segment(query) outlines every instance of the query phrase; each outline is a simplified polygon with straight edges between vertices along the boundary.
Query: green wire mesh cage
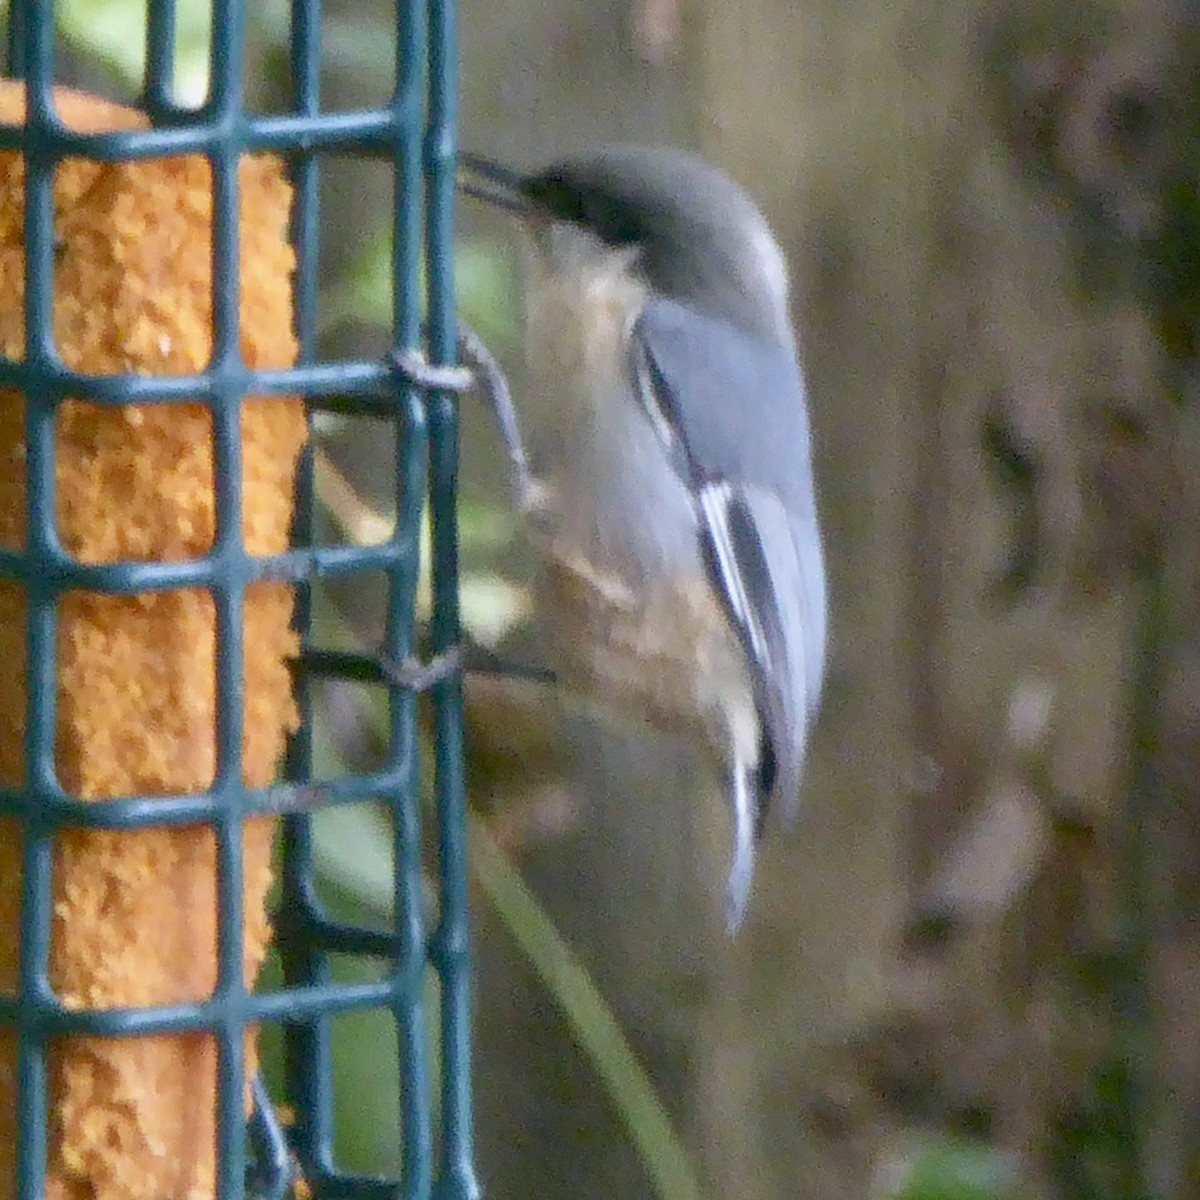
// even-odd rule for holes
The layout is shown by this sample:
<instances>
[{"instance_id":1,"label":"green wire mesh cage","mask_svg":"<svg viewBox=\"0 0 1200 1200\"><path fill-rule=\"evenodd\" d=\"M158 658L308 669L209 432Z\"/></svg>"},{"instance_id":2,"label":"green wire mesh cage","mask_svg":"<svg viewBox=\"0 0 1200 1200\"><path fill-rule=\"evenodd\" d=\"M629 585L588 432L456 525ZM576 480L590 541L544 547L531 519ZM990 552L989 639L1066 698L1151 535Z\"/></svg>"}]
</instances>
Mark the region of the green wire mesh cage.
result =
<instances>
[{"instance_id":1,"label":"green wire mesh cage","mask_svg":"<svg viewBox=\"0 0 1200 1200\"><path fill-rule=\"evenodd\" d=\"M0 583L24 594L26 642L23 778L0 790L0 816L20 832L22 853L18 988L0 999L0 1034L15 1039L15 1197L43 1200L54 1131L52 1057L62 1038L124 1039L189 1032L210 1036L217 1046L216 1195L286 1195L296 1167L316 1197L471 1197L477 1193L472 1162L469 989L461 687L453 672L429 686L436 823L436 906L429 918L422 891L421 769L415 692L384 678L376 660L319 645L312 621L313 588L322 580L373 573L387 582L383 661L408 662L417 654L414 621L425 505L431 513L430 567L433 597L428 651L434 655L458 643L456 499L457 409L452 395L412 386L381 361L326 361L316 353L319 155L369 153L393 166L394 347L422 351L434 365L454 362L456 329L451 258L456 78L453 0L397 0L395 91L378 109L324 112L319 89L322 14L319 0L292 0L290 7L290 106L281 114L251 115L243 104L246 6L241 0L213 0L208 96L197 110L176 106L172 82L177 13L173 0L149 0L146 22L146 65L140 107L150 119L147 129L93 134L70 130L55 112L54 0L16 0L9 14L8 73L25 85L26 124L0 127L0 149L24 157L24 345L19 355L0 359L0 389L24 399L25 536L23 546L0 549ZM212 203L212 351L208 369L188 375L87 374L68 367L55 340L55 172L68 159L112 164L185 155L208 161ZM183 589L203 590L215 610L216 762L212 786L202 793L117 796L97 805L69 792L56 769L59 627L64 595L143 596ZM148 1007L96 1008L67 1003L51 983L55 843L71 830L129 831L199 825L211 827L216 845L216 987L205 1000ZM203 405L211 415L215 533L210 552L185 561L84 563L65 549L56 508L56 417L68 399L110 409L131 405ZM395 430L397 527L384 543L368 547L317 544L311 448L302 459L290 550L267 558L247 553L243 531L241 420L245 397L302 396L309 410L384 416ZM264 150L281 156L291 181L297 366L268 372L247 369L239 341L239 161ZM364 1179L341 1170L333 1152L333 1018L370 1009L391 1017L399 1060L401 1177ZM256 790L242 783L246 590L264 579L292 586L301 651L293 666L301 720L276 783ZM391 818L395 859L394 923L388 929L353 928L327 912L314 881L312 812L363 800L379 801ZM376 680L387 687L388 737L385 761L373 772L313 783L313 686L328 677ZM255 991L243 970L243 829L248 818L282 815L282 863L275 926L283 983ZM283 1028L286 1132L246 1060L245 1030L275 1024ZM379 965L374 981L338 984L330 964L339 953L369 956ZM437 1010L431 1013L425 982L431 968L439 979Z\"/></svg>"}]
</instances>

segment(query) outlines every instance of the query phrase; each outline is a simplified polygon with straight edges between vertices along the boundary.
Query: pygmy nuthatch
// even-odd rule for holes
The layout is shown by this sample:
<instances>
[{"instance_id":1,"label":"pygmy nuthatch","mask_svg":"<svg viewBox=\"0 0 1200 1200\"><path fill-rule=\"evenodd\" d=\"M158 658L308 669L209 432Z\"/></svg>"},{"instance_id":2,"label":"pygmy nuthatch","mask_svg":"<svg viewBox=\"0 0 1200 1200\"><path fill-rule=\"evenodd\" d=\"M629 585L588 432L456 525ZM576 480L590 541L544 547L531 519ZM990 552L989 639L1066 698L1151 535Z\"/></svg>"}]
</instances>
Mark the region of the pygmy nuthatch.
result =
<instances>
[{"instance_id":1,"label":"pygmy nuthatch","mask_svg":"<svg viewBox=\"0 0 1200 1200\"><path fill-rule=\"evenodd\" d=\"M758 207L729 177L687 153L663 148L616 146L524 176L470 155L462 159L461 189L518 212L530 242L526 313L530 384L542 394L538 421L519 433L513 414L500 414L530 529L544 561L542 604L556 679L667 729L685 732L709 748L727 783L735 833L727 894L727 921L735 929L745 913L758 838L771 799L794 813L807 740L821 691L826 639L825 579L812 472L805 392L790 320L785 260Z\"/></svg>"}]
</instances>

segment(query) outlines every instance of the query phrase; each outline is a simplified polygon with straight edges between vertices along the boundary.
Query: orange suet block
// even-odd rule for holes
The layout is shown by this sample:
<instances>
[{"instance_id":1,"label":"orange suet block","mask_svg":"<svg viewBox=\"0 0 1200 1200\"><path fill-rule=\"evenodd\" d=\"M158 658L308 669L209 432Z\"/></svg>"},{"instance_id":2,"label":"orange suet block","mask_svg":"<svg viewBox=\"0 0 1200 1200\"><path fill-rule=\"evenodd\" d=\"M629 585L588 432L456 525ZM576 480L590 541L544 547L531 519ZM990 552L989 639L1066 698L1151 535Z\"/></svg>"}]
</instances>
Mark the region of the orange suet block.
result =
<instances>
[{"instance_id":1,"label":"orange suet block","mask_svg":"<svg viewBox=\"0 0 1200 1200\"><path fill-rule=\"evenodd\" d=\"M55 172L54 344L69 367L92 373L182 374L204 370L211 351L211 180L204 158L179 158L110 165L68 159ZM58 620L57 772L65 788L90 802L143 793L200 791L213 783L215 759L215 617L210 595L190 590L122 598L75 592L63 597ZM67 831L55 840L51 982L66 1006L85 1008L191 1001L210 996L216 981L216 844L211 830L190 826L128 833ZM205 1034L114 1040L79 1037L52 1048L49 1200L205 1200L213 1195L217 1045ZM215 525L211 417L201 405L99 407L68 399L56 418L56 506L59 535L68 551L84 562L179 561L211 549ZM256 156L240 163L241 354L250 368L284 368L296 360L290 301L294 256L286 238L290 192L278 160ZM297 651L289 586L264 582L245 595L244 779L254 788L270 783L296 716L287 662ZM241 417L245 544L251 554L281 553L288 545L295 469L308 432L303 404L295 398L247 399ZM0 591L0 781L12 787L23 779L26 601L19 584L2 582ZM0 353L23 355L23 162L0 153ZM20 548L25 538L24 402L17 392L0 390L0 546ZM266 911L274 821L249 821L244 834L244 972L249 984L261 965L270 934ZM0 821L0 989L16 989L23 833L12 818ZM0 1031L0 1200L15 1192L16 1039ZM141 114L79 93L59 89L56 106L66 124L85 132L143 127ZM25 119L21 85L1 82L0 122ZM257 1066L254 1033L245 1041L249 1073Z\"/></svg>"}]
</instances>

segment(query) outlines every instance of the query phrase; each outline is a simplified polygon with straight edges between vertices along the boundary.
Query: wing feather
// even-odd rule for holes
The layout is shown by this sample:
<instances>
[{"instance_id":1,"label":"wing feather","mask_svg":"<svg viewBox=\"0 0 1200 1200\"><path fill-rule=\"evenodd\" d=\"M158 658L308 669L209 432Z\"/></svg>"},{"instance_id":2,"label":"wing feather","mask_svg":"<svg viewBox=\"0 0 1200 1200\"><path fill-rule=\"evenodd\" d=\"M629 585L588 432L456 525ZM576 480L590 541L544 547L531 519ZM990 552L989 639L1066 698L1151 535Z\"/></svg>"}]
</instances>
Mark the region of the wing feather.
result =
<instances>
[{"instance_id":1,"label":"wing feather","mask_svg":"<svg viewBox=\"0 0 1200 1200\"><path fill-rule=\"evenodd\" d=\"M769 797L778 796L789 815L795 808L808 732L823 680L826 625L824 568L812 480L806 400L793 346L775 345L671 301L651 301L634 326L634 377L643 403L673 465L695 496L705 561L750 663L764 744L759 770L759 826Z\"/></svg>"}]
</instances>

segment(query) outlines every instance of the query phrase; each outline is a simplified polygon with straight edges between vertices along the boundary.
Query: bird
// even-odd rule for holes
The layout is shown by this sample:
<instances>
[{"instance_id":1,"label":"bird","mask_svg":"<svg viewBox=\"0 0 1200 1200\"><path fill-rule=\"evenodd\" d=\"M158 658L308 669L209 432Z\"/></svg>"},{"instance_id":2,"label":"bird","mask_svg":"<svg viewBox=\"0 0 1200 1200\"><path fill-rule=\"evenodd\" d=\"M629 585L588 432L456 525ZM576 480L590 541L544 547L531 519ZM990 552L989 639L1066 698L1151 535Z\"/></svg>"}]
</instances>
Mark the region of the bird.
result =
<instances>
[{"instance_id":1,"label":"bird","mask_svg":"<svg viewBox=\"0 0 1200 1200\"><path fill-rule=\"evenodd\" d=\"M506 387L492 397L529 535L539 554L538 610L543 614L549 663L556 681L657 727L682 734L707 752L722 781L733 821L724 913L731 933L742 925L749 901L757 847L771 805L794 817L810 733L818 711L826 664L827 596L806 390L792 321L786 260L765 218L746 191L721 170L692 153L669 147L613 144L523 173L476 154L459 156L458 189L513 213L524 234L527 382L541 402L513 408Z\"/></svg>"}]
</instances>

